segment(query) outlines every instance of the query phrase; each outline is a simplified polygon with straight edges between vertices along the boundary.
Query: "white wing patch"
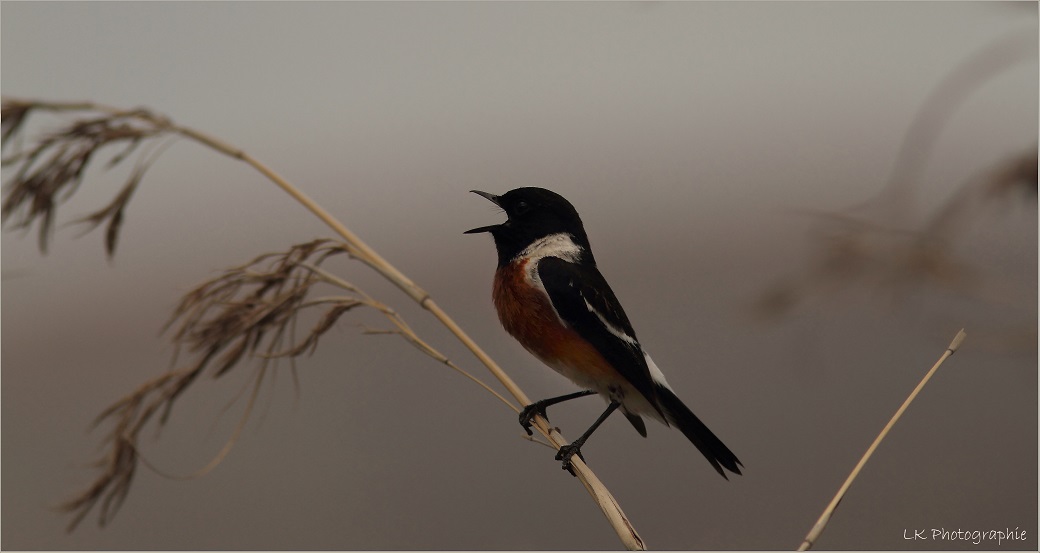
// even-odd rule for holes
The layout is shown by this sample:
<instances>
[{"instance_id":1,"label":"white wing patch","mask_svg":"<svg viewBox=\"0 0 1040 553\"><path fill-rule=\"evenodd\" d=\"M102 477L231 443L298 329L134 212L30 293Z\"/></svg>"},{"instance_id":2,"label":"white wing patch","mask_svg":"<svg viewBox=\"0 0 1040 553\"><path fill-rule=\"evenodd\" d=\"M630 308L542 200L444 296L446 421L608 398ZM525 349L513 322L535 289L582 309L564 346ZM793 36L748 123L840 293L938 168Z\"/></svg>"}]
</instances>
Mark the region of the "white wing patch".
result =
<instances>
[{"instance_id":1,"label":"white wing patch","mask_svg":"<svg viewBox=\"0 0 1040 553\"><path fill-rule=\"evenodd\" d=\"M648 354L644 352L644 356L652 378L656 383L670 390L674 391L667 382L663 374Z\"/></svg>"},{"instance_id":2,"label":"white wing patch","mask_svg":"<svg viewBox=\"0 0 1040 553\"><path fill-rule=\"evenodd\" d=\"M517 259L527 258L525 276L529 284L547 294L538 272L539 260L548 257L554 257L570 263L577 263L584 252L583 248L574 242L572 234L566 233L557 233L545 237L534 242L518 255ZM595 315L607 331L630 346L643 353L652 379L656 384L672 390L661 371L648 354L644 352L636 339L609 321L582 296L586 308ZM648 415L667 424L641 394L634 393L625 406L629 412ZM572 371L570 366L559 366L544 360L548 365L580 385L590 389L598 389L602 382L585 379L584 373ZM576 285L572 279L567 285L573 289ZM601 394L609 395L609 390L599 390ZM557 319L566 324L556 311Z\"/></svg>"},{"instance_id":3,"label":"white wing patch","mask_svg":"<svg viewBox=\"0 0 1040 553\"><path fill-rule=\"evenodd\" d=\"M632 346L639 347L638 341L610 322L597 310L592 306L584 296L582 298L586 307L591 313L595 314L598 319L611 334Z\"/></svg>"}]
</instances>

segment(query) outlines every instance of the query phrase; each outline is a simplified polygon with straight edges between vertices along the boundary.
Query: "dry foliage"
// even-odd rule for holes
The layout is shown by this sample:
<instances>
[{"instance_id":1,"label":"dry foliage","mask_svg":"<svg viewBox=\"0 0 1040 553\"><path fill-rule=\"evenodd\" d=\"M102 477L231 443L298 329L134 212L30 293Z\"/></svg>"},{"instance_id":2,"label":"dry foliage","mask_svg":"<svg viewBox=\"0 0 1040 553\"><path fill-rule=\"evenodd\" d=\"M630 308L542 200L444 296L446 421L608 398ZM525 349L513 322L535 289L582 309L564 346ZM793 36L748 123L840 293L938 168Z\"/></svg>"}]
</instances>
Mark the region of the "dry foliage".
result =
<instances>
[{"instance_id":1,"label":"dry foliage","mask_svg":"<svg viewBox=\"0 0 1040 553\"><path fill-rule=\"evenodd\" d=\"M393 326L388 330L365 330L372 334L396 334L427 355L473 381L517 414L521 408L420 339L395 311L319 266L329 256L345 252L387 279L447 328L522 406L531 402L523 391L423 290L306 194L246 152L205 133L175 123L146 109L124 110L93 103L68 103L4 98L3 103L3 143L15 142L29 115L36 111L71 112L81 117L46 135L31 148L5 147L3 164L16 166L15 176L6 182L2 224L27 229L37 223L41 250L46 248L59 205L75 192L90 161L107 145L122 145L122 149L108 162L111 167L138 151L136 166L124 187L108 205L80 219L91 230L108 220L105 243L108 256L114 253L124 211L146 170L169 142L158 142L158 148L143 153L137 146L161 138L185 138L249 165L293 198L342 238L342 242L319 240L295 246L284 254L266 254L196 288L183 299L171 321L176 345L194 357L191 363L150 380L103 412L95 423L110 422L114 426L105 439L108 453L96 464L103 470L91 485L60 507L73 515L70 531L98 504L100 525L109 521L126 497L139 462L154 469L137 449L139 433L152 420L161 429L178 397L207 370L216 378L247 361L258 361L252 396L237 429L217 457L193 476L204 474L223 460L237 439L249 415L269 361L284 358L292 360L315 349L319 339L346 311L363 306L379 311ZM574 472L627 549L647 548L614 497L593 472L580 459L573 462ZM296 340L295 329L298 313L313 307L325 309L318 322L304 338ZM555 450L569 442L541 416L534 417L534 426ZM345 290L346 295L312 298L311 287L320 282Z\"/></svg>"},{"instance_id":2,"label":"dry foliage","mask_svg":"<svg viewBox=\"0 0 1040 553\"><path fill-rule=\"evenodd\" d=\"M1011 36L999 40L980 50L957 66L936 86L911 123L887 183L876 197L842 212L810 213L817 220L811 235L815 240L812 256L801 275L776 282L761 295L755 306L757 313L769 317L785 316L806 299L831 291L861 285L897 295L912 286L930 285L970 295L980 283L970 264L960 260L950 251L955 237L973 223L986 208L995 203L1036 202L1038 181L1037 144L1032 144L977 176L964 180L944 203L932 207L932 213L919 224L907 223L916 200L914 193L927 158L945 124L974 90L1009 68L1035 57L1035 48L1029 37ZM904 221L903 229L862 214L868 211Z\"/></svg>"},{"instance_id":3,"label":"dry foliage","mask_svg":"<svg viewBox=\"0 0 1040 553\"><path fill-rule=\"evenodd\" d=\"M157 429L165 424L176 401L198 377L207 372L216 379L241 365L252 365L254 372L254 384L258 387L271 360L289 359L295 377L295 358L313 353L324 334L348 311L360 307L372 309L383 315L394 325L393 329L367 331L372 333L400 335L425 353L461 372L452 362L420 339L394 311L351 284L324 270L321 265L332 256L351 253L348 245L325 239L292 246L287 252L264 254L246 264L226 270L220 275L199 285L184 295L167 326L176 349L175 358L185 351L192 359L190 363L152 379L101 412L94 424L111 423L112 428L103 441L109 450L97 464L103 471L92 484L75 497L61 505L61 509L75 514L68 528L72 529L100 502L99 521L102 526L115 514L127 494L139 460L138 441L144 426L158 414ZM320 312L316 322L302 337L298 337L297 326L301 314L316 310ZM340 295L316 296L314 289L318 284L338 289ZM204 472L220 461L237 437L237 430L226 448Z\"/></svg>"},{"instance_id":4,"label":"dry foliage","mask_svg":"<svg viewBox=\"0 0 1040 553\"><path fill-rule=\"evenodd\" d=\"M319 267L328 257L348 251L340 244L325 239L295 246L283 254L265 254L242 266L233 268L193 289L183 297L167 327L173 327L173 341L178 351L185 350L193 357L190 363L150 380L103 411L93 424L111 423L112 427L104 441L109 451L97 463L103 471L87 489L60 507L75 514L68 528L73 529L92 508L100 502L99 521L103 526L118 509L127 494L139 460L138 440L144 426L158 414L157 424L160 428L167 420L176 400L197 378L208 370L213 378L220 377L245 360L257 360L257 383L270 360L285 357L291 359L313 351L320 337L347 311L360 306L373 306L369 298L360 295L309 299L314 285L328 281L311 268ZM319 320L302 339L295 339L297 321L302 312L311 308L324 310Z\"/></svg>"},{"instance_id":5,"label":"dry foliage","mask_svg":"<svg viewBox=\"0 0 1040 553\"><path fill-rule=\"evenodd\" d=\"M777 282L761 295L756 306L760 314L773 317L789 314L800 302L820 293L856 286L897 294L915 286L934 286L966 295L971 295L980 283L970 263L958 259L951 251L951 246L958 234L971 226L971 222L993 202L1035 201L1037 188L1037 149L1031 148L966 183L930 217L919 230L894 229L861 217L835 213L810 213L819 222L810 235L816 244L801 276Z\"/></svg>"},{"instance_id":6,"label":"dry foliage","mask_svg":"<svg viewBox=\"0 0 1040 553\"><path fill-rule=\"evenodd\" d=\"M127 495L139 462L138 438L149 421L161 429L177 399L204 373L217 378L246 363L254 366L254 395L271 360L293 360L314 351L321 337L346 313L361 306L379 311L395 328L375 333L395 333L430 356L469 377L517 412L517 406L460 368L419 338L394 311L321 267L329 257L343 253L359 259L390 280L455 334L521 404L530 403L520 389L423 291L296 188L241 150L143 109L123 110L94 104L57 103L4 99L2 105L3 166L14 166L0 210L5 225L27 230L36 224L40 249L46 250L60 204L75 193L89 164L107 147L119 148L107 164L113 166L136 154L136 165L119 193L107 205L77 220L92 229L106 223L105 250L113 256L126 208L142 178L169 139L185 137L249 164L292 196L343 237L344 241L318 240L294 246L284 253L263 255L202 284L184 296L168 325L178 352L191 356L191 362L148 381L103 411L94 423L113 425L105 438L106 454L96 463L102 471L90 486L60 507L74 515L68 528L74 528L97 505L102 526L111 519ZM766 314L783 315L810 294L858 281L897 285L925 280L965 289L973 284L969 268L948 253L947 244L964 219L980 206L1024 191L1035 200L1037 188L1036 146L966 184L917 231L895 230L852 215L826 214L816 258L803 277L779 284L764 296L759 306ZM888 189L899 191L912 185L922 158L913 152L926 152L942 124L969 89L998 69L1010 63L1006 45L999 45L970 61L937 88L937 93L909 132ZM579 459L575 471L628 548L646 547L610 493ZM47 134L28 149L14 142L31 114L37 111L82 112L89 114ZM542 418L534 425L556 449L567 441ZM297 318L308 311L318 311L317 322L301 337L297 338ZM314 296L315 284L339 288L339 295ZM204 471L218 463L238 436L237 431L220 455Z\"/></svg>"},{"instance_id":7,"label":"dry foliage","mask_svg":"<svg viewBox=\"0 0 1040 553\"><path fill-rule=\"evenodd\" d=\"M29 229L35 222L38 226L39 248L46 251L55 220L58 206L75 192L82 181L85 170L101 149L112 146L121 148L107 163L108 167L115 166L137 151L142 144L171 132L169 121L143 109L121 112L105 113L77 121L46 135L33 146L26 149L15 147L13 153L8 154L6 148L34 111L49 108L35 102L5 99L2 104L2 142L5 147L3 166L16 166L13 177L5 183L5 196L0 211L5 226L9 224L16 228ZM126 206L148 168L157 157L152 152L139 152L137 165L121 190L109 204L78 220L94 228L107 221L105 241L106 251L111 257L114 253Z\"/></svg>"}]
</instances>

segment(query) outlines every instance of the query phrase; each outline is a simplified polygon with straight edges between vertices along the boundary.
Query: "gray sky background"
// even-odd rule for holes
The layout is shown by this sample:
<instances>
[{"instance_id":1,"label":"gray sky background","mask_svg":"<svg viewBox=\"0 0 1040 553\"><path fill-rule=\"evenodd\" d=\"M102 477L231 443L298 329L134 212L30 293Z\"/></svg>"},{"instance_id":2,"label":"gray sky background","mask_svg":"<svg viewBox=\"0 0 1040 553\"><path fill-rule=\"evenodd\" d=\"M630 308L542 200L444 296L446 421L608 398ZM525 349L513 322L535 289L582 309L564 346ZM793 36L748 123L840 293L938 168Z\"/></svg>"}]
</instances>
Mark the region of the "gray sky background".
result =
<instances>
[{"instance_id":1,"label":"gray sky background","mask_svg":"<svg viewBox=\"0 0 1040 553\"><path fill-rule=\"evenodd\" d=\"M583 216L599 261L644 343L681 397L743 460L747 474L724 482L679 433L655 424L643 440L620 418L608 422L588 443L584 454L653 549L784 549L796 547L872 439L962 326L969 338L913 404L850 491L818 544L823 549L1037 549L1037 215L1035 199L1020 195L983 207L958 224L950 249L976 278L969 291L918 282L897 290L848 280L819 288L786 317L763 322L752 315L753 301L782 278L797 278L819 250L808 209L835 213L877 195L888 177L910 123L936 85L964 60L1003 36L1037 42L1036 3L40 3L2 5L2 94L149 107L242 147L300 186L427 290L534 398L566 393L574 388L521 350L498 326L489 297L495 257L490 238L461 233L503 217L469 189L499 192L534 184L569 197ZM37 253L35 236L5 229L2 236L2 547L17 549L615 549L619 542L577 481L561 471L550 450L523 440L514 415L482 390L390 336L361 336L355 323L386 326L370 314L344 319L300 367L298 398L287 371L276 375L231 457L204 479L173 481L141 467L123 509L106 529L90 518L72 535L51 507L89 482L101 432L88 433L88 423L102 408L168 367L171 348L158 332L181 294L221 269L331 232L249 168L182 140L156 163L131 204L115 261L105 261L100 236L61 226L47 256ZM1037 143L1038 72L1035 54L976 87L939 133L900 225L916 229L969 178ZM180 401L166 430L143 445L146 458L168 473L190 474L216 454L238 420L244 403L226 404L248 383L245 370L200 382ZM419 333L467 369L484 376L479 364L427 315L361 265L341 262L336 271L398 308ZM127 172L97 166L63 212L59 226L109 201ZM1021 542L905 541L903 532L934 529L1027 530ZM587 399L550 410L552 422L576 438L603 406Z\"/></svg>"}]
</instances>

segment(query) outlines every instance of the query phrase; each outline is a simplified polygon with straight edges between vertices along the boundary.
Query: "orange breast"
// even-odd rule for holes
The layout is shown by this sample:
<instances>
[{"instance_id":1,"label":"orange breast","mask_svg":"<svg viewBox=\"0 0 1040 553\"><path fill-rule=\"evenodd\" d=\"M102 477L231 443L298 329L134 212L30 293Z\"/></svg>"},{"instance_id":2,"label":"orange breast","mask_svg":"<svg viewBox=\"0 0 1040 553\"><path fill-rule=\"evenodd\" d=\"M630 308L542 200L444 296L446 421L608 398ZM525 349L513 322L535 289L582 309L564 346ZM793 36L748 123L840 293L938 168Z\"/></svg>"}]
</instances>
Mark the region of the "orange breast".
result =
<instances>
[{"instance_id":1,"label":"orange breast","mask_svg":"<svg viewBox=\"0 0 1040 553\"><path fill-rule=\"evenodd\" d=\"M507 332L520 342L526 349L546 363L583 387L606 387L620 380L620 376L598 351L573 330L563 325L547 297L528 283L525 270L530 260L520 260L498 269L494 283L493 298L500 320Z\"/></svg>"}]
</instances>

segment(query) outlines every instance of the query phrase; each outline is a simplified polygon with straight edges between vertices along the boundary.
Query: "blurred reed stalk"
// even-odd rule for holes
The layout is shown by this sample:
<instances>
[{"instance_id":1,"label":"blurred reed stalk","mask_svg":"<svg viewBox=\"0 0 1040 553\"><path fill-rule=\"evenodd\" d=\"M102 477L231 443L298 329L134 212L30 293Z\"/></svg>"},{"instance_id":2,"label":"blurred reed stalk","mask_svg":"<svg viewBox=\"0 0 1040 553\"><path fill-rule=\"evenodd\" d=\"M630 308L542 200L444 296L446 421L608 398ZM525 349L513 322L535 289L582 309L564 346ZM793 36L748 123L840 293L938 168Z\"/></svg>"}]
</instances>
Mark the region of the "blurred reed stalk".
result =
<instances>
[{"instance_id":1,"label":"blurred reed stalk","mask_svg":"<svg viewBox=\"0 0 1040 553\"><path fill-rule=\"evenodd\" d=\"M1003 282L985 289L970 263L958 259L951 246L957 236L967 234L986 207L998 202L1026 201L1033 203L1037 197L1037 144L1028 144L984 170L958 183L954 193L937 206L934 201L920 207L919 188L930 153L934 150L943 129L972 94L1003 73L1026 62L1035 62L1036 50L1032 34L1012 34L993 41L958 63L934 86L911 121L900 146L891 173L876 195L841 211L799 210L819 221L812 230L815 241L811 259L799 276L778 280L763 293L753 307L758 316L774 319L792 314L797 306L812 298L856 286L868 286L897 295L916 285L931 285L957 293L1010 304L1018 300ZM919 213L924 206L929 210L928 214ZM1035 326L1027 330L1035 337Z\"/></svg>"},{"instance_id":2,"label":"blurred reed stalk","mask_svg":"<svg viewBox=\"0 0 1040 553\"><path fill-rule=\"evenodd\" d=\"M799 547L797 551L806 551L814 545L822 533L838 505L853 482L879 445L902 415L943 363L947 359L955 353L967 335L962 328L953 339L948 347L937 361L925 375L888 422L861 458L817 521Z\"/></svg>"},{"instance_id":3,"label":"blurred reed stalk","mask_svg":"<svg viewBox=\"0 0 1040 553\"><path fill-rule=\"evenodd\" d=\"M119 164L147 142L127 182L110 204L78 220L93 229L106 222L105 247L107 255L114 255L124 211L147 170L169 143L155 139L186 138L252 166L332 229L344 242L321 240L295 246L282 254L265 254L197 287L185 296L170 322L181 321L173 338L179 350L183 345L198 357L194 363L152 379L101 413L96 422L112 418L116 425L107 440L110 445L108 455L97 463L104 471L89 488L60 507L76 514L68 527L71 531L99 501L101 526L116 512L127 493L138 461L146 462L137 451L137 437L146 423L161 410L158 426L163 426L176 399L207 367L216 366L214 377L224 374L243 359L254 358L261 362L244 418L248 416L269 360L283 358L293 359L314 350L320 337L344 313L359 306L374 309L389 319L402 337L428 355L471 378L519 414L520 408L457 366L418 337L393 310L319 266L328 257L342 253L363 262L392 283L444 325L481 362L521 406L532 402L510 377L418 286L301 190L243 150L143 108L127 110L90 102L51 102L32 99L2 99L2 144L6 147L34 111L73 113L80 118L49 134L27 149L16 146L10 155L5 147L3 166L16 166L14 177L7 182L2 208L3 224L26 229L37 223L40 249L45 252L58 206L76 191L92 158L103 147L118 145L125 148L108 162L109 167ZM647 547L608 490L580 458L572 460L573 471L602 511L626 548L640 551ZM297 316L302 310L323 306L327 311L303 341L294 339ZM533 425L556 450L570 442L538 415ZM312 286L319 284L335 286L348 295L308 299ZM240 423L231 439L217 457L197 475L206 472L226 455L242 427Z\"/></svg>"}]
</instances>

